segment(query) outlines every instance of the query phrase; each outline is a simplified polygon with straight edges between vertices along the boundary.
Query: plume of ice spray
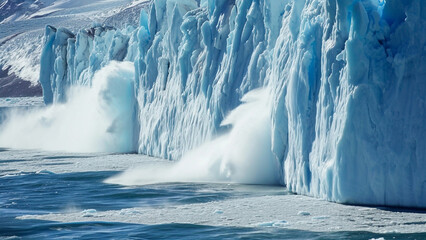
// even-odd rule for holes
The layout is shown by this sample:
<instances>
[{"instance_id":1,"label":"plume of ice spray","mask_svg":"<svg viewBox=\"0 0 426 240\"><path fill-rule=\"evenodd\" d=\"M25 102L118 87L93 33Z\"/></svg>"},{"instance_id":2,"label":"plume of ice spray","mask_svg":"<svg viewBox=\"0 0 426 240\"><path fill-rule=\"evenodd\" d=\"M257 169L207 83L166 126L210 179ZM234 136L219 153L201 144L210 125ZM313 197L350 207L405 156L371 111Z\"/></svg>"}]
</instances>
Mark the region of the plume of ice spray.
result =
<instances>
[{"instance_id":1,"label":"plume of ice spray","mask_svg":"<svg viewBox=\"0 0 426 240\"><path fill-rule=\"evenodd\" d=\"M10 113L6 120L0 127L0 146L5 147L25 149L39 149L55 151L88 152L130 152L134 150L133 135L134 105L134 67L132 62L112 62L94 75L92 87L71 87L67 95L69 100L62 104L56 104L46 107L29 111L15 111Z\"/></svg>"},{"instance_id":2,"label":"plume of ice spray","mask_svg":"<svg viewBox=\"0 0 426 240\"><path fill-rule=\"evenodd\" d=\"M127 185L139 185L163 182L230 182L252 184L278 184L278 168L271 151L271 122L270 118L271 110L270 95L268 89L259 89L250 92L243 97L241 105L231 112L222 123L222 125L231 125L232 129L227 133L189 152L179 161L175 163L158 163L148 166L129 170L119 175L106 180L107 183Z\"/></svg>"}]
</instances>

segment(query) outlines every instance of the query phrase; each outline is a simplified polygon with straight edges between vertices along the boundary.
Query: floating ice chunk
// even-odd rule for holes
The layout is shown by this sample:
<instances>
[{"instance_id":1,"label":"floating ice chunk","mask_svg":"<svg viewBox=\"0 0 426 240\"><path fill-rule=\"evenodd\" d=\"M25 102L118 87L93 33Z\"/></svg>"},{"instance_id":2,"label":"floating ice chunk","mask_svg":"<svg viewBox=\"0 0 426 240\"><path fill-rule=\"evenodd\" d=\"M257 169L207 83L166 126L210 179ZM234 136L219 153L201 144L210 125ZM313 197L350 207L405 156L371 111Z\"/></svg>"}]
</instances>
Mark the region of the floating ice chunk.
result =
<instances>
[{"instance_id":1,"label":"floating ice chunk","mask_svg":"<svg viewBox=\"0 0 426 240\"><path fill-rule=\"evenodd\" d=\"M312 215L308 212L304 211L300 211L296 214L302 216L307 216Z\"/></svg>"},{"instance_id":2,"label":"floating ice chunk","mask_svg":"<svg viewBox=\"0 0 426 240\"><path fill-rule=\"evenodd\" d=\"M48 175L53 174L54 174L56 173L46 170L40 170L35 173L37 174L50 174Z\"/></svg>"},{"instance_id":3,"label":"floating ice chunk","mask_svg":"<svg viewBox=\"0 0 426 240\"><path fill-rule=\"evenodd\" d=\"M289 224L288 222L284 220L282 220L274 222L272 226L275 227L285 227L289 225Z\"/></svg>"},{"instance_id":4,"label":"floating ice chunk","mask_svg":"<svg viewBox=\"0 0 426 240\"><path fill-rule=\"evenodd\" d=\"M311 218L314 220L323 220L328 219L331 217L329 216L316 216Z\"/></svg>"},{"instance_id":5,"label":"floating ice chunk","mask_svg":"<svg viewBox=\"0 0 426 240\"><path fill-rule=\"evenodd\" d=\"M264 222L256 224L256 226L261 227L273 227L271 226L275 223L273 222Z\"/></svg>"},{"instance_id":6,"label":"floating ice chunk","mask_svg":"<svg viewBox=\"0 0 426 240\"><path fill-rule=\"evenodd\" d=\"M283 220L279 220L277 221L266 222L255 224L259 227L285 227L289 225L289 223L287 221Z\"/></svg>"},{"instance_id":7,"label":"floating ice chunk","mask_svg":"<svg viewBox=\"0 0 426 240\"><path fill-rule=\"evenodd\" d=\"M98 212L94 209L86 209L81 212L82 217L92 217Z\"/></svg>"},{"instance_id":8,"label":"floating ice chunk","mask_svg":"<svg viewBox=\"0 0 426 240\"><path fill-rule=\"evenodd\" d=\"M138 210L130 209L121 209L119 213L119 215L134 215L141 214L142 212Z\"/></svg>"},{"instance_id":9,"label":"floating ice chunk","mask_svg":"<svg viewBox=\"0 0 426 240\"><path fill-rule=\"evenodd\" d=\"M214 214L222 214L225 213L221 210L216 210L215 209Z\"/></svg>"}]
</instances>

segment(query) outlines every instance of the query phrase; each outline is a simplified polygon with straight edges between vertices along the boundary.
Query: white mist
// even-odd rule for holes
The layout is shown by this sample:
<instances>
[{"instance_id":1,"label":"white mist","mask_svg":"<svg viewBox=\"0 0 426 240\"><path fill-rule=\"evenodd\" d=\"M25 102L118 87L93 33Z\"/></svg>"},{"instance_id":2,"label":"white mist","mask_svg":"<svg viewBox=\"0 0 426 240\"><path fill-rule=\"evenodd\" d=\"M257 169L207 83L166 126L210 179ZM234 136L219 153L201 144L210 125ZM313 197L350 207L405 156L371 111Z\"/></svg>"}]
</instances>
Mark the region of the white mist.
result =
<instances>
[{"instance_id":1,"label":"white mist","mask_svg":"<svg viewBox=\"0 0 426 240\"><path fill-rule=\"evenodd\" d=\"M228 117L222 122L222 125L231 125L232 129L227 133L189 152L178 162L169 164L165 163L160 163L129 170L117 176L110 178L105 182L126 185L137 185L150 184L164 182L229 182L251 184L278 184L278 168L271 151L271 122L270 118L271 110L270 95L268 89L259 89L251 92L245 95L242 100L242 104L230 113Z\"/></svg>"},{"instance_id":2,"label":"white mist","mask_svg":"<svg viewBox=\"0 0 426 240\"><path fill-rule=\"evenodd\" d=\"M62 104L56 104L39 109L23 111L11 111L6 120L0 127L0 146L23 149L39 149L51 151L86 152L129 152L134 151L133 137L134 97L134 67L132 62L112 62L96 73L93 79L93 87L71 87L67 95L69 100Z\"/></svg>"}]
</instances>

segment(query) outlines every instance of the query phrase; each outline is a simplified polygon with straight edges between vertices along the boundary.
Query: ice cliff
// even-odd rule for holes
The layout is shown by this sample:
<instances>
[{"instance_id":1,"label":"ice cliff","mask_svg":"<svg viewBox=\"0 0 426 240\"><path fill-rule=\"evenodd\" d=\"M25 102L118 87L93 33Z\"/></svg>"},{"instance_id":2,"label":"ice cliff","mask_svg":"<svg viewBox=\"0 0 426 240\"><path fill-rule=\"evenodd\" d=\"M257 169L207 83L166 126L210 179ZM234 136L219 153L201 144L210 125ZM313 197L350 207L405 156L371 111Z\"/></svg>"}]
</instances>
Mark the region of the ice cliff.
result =
<instances>
[{"instance_id":1,"label":"ice cliff","mask_svg":"<svg viewBox=\"0 0 426 240\"><path fill-rule=\"evenodd\" d=\"M230 111L239 105L243 96L251 90L262 87L270 90L270 140L257 143L266 145L279 169L281 183L294 192L345 203L414 207L426 207L426 3L422 0L202 0L154 0L148 9L141 12L139 28L118 29L97 25L74 34L63 28L46 27L45 44L42 52L40 77L46 103L66 101L66 88L75 85L90 85L93 74L111 61L133 61L135 66L135 97L138 103L138 116L134 121L139 124L137 144L139 153L177 160L187 151L224 132L229 131L229 126L220 125Z\"/></svg>"}]
</instances>

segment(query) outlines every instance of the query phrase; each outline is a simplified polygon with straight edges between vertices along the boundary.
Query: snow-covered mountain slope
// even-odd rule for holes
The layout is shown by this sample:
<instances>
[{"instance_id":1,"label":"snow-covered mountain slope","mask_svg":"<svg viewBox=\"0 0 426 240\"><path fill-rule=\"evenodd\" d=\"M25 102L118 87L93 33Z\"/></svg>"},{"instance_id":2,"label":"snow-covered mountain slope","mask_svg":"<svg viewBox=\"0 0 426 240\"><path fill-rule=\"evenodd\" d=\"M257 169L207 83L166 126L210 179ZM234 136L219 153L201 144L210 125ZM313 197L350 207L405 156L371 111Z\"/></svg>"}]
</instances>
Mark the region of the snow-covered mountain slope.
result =
<instances>
[{"instance_id":1,"label":"snow-covered mountain slope","mask_svg":"<svg viewBox=\"0 0 426 240\"><path fill-rule=\"evenodd\" d=\"M76 34L62 28L46 27L40 78L46 103L66 101L66 88L73 85L91 85L93 73L113 60L132 60L136 66L135 97L138 101L139 115L134 121L139 124L138 152L145 154L179 160L189 150L220 135L221 143L216 140L192 154L190 158L208 162L204 166L230 181L238 181L240 163L254 161L257 167L274 166L280 182L295 192L344 203L417 207L426 207L426 105L426 30L426 3L421 0L396 0L392 1L370 0L285 0L275 1L253 0L219 1L195 0L154 0L148 11L141 11L139 28L108 29L99 25ZM260 87L266 88L260 94L247 92ZM241 104L241 99L249 103L231 111Z\"/></svg>"},{"instance_id":2,"label":"snow-covered mountain slope","mask_svg":"<svg viewBox=\"0 0 426 240\"><path fill-rule=\"evenodd\" d=\"M49 24L66 27L73 30L90 27L95 23L104 23L110 26L116 26L123 27L126 25L133 25L137 26L140 10L148 0L97 0L93 1L79 0L5 0L0 5L0 67L4 70L8 69L8 72L18 79L30 82L32 86L38 84L42 43L45 26ZM19 86L14 86L14 88L19 88Z\"/></svg>"},{"instance_id":3,"label":"snow-covered mountain slope","mask_svg":"<svg viewBox=\"0 0 426 240\"><path fill-rule=\"evenodd\" d=\"M36 0L37 1L31 0L4 0L0 5L0 24L24 18L28 18L33 12L35 12L40 9L41 5L42 5L40 1Z\"/></svg>"}]
</instances>

